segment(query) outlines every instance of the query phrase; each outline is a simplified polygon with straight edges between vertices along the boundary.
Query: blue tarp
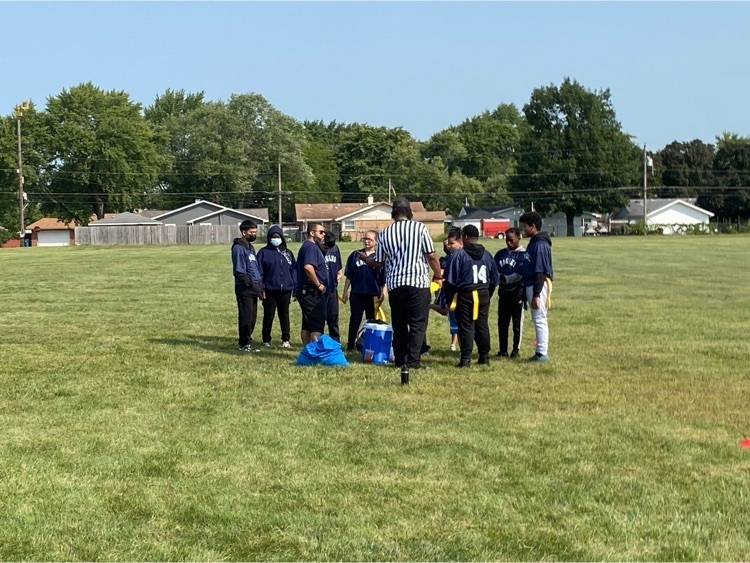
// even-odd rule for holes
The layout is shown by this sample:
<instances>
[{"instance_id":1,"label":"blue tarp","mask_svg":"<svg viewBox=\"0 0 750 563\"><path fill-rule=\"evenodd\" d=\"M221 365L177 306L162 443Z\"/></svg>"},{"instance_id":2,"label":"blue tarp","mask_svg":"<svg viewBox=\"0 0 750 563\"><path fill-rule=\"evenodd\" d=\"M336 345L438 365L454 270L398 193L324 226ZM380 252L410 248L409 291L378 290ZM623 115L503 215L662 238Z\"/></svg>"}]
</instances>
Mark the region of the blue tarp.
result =
<instances>
[{"instance_id":1,"label":"blue tarp","mask_svg":"<svg viewBox=\"0 0 750 563\"><path fill-rule=\"evenodd\" d=\"M304 346L299 355L295 365L301 366L318 365L320 364L328 366L350 366L342 350L341 344L324 334L319 338L317 342L311 342Z\"/></svg>"}]
</instances>

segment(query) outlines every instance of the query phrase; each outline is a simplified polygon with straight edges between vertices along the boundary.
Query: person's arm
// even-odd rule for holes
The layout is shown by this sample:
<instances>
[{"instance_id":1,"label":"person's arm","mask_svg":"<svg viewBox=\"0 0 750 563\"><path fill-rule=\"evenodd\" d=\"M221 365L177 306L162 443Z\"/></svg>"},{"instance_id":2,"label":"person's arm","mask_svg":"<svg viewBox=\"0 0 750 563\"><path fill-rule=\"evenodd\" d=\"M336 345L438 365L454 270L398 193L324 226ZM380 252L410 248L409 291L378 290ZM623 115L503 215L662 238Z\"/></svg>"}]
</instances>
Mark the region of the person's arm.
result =
<instances>
[{"instance_id":1,"label":"person's arm","mask_svg":"<svg viewBox=\"0 0 750 563\"><path fill-rule=\"evenodd\" d=\"M495 262L488 254L486 256L490 259L486 261L488 262L490 271L489 272L489 286L488 288L490 297L493 297L495 291L499 283L499 271Z\"/></svg>"},{"instance_id":2,"label":"person's arm","mask_svg":"<svg viewBox=\"0 0 750 563\"><path fill-rule=\"evenodd\" d=\"M349 278L346 278L345 281L343 289L342 298L344 303L346 303L348 299L348 295L350 286L350 282Z\"/></svg>"},{"instance_id":3,"label":"person's arm","mask_svg":"<svg viewBox=\"0 0 750 563\"><path fill-rule=\"evenodd\" d=\"M381 290L380 295L378 298L378 306L381 306L387 295L387 287L384 283L381 287L380 292Z\"/></svg>"},{"instance_id":4,"label":"person's arm","mask_svg":"<svg viewBox=\"0 0 750 563\"><path fill-rule=\"evenodd\" d=\"M358 251L358 258L366 264L374 269L381 268L385 263L377 261L374 257L368 256L362 251Z\"/></svg>"},{"instance_id":5,"label":"person's arm","mask_svg":"<svg viewBox=\"0 0 750 563\"><path fill-rule=\"evenodd\" d=\"M432 281L438 282L438 284L442 283L443 274L440 265L439 259L434 251L432 252L424 254L433 273Z\"/></svg>"},{"instance_id":6,"label":"person's arm","mask_svg":"<svg viewBox=\"0 0 750 563\"><path fill-rule=\"evenodd\" d=\"M250 287L252 282L252 281L246 269L246 260L242 248L238 243L232 249L233 273L242 283L245 287Z\"/></svg>"},{"instance_id":7,"label":"person's arm","mask_svg":"<svg viewBox=\"0 0 750 563\"><path fill-rule=\"evenodd\" d=\"M326 289L325 285L320 281L315 270L314 265L310 264L304 264L304 270L305 274L312 284L320 293L324 293Z\"/></svg>"}]
</instances>

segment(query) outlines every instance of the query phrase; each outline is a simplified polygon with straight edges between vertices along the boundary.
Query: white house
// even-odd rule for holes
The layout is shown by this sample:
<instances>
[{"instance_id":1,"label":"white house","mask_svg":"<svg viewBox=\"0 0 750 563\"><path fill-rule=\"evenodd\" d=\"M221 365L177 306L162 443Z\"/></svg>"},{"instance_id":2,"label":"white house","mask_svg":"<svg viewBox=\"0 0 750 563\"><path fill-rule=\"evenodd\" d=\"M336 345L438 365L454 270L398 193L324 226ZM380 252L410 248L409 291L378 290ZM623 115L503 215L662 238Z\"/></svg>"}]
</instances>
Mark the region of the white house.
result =
<instances>
[{"instance_id":1,"label":"white house","mask_svg":"<svg viewBox=\"0 0 750 563\"><path fill-rule=\"evenodd\" d=\"M646 221L649 229L661 229L664 234L684 233L688 227L700 225L707 230L710 219L715 214L699 207L691 201L683 199L649 199L646 203ZM634 199L629 202L628 206L613 214L610 220L610 231L624 226L643 222L644 212L643 199Z\"/></svg>"},{"instance_id":2,"label":"white house","mask_svg":"<svg viewBox=\"0 0 750 563\"><path fill-rule=\"evenodd\" d=\"M544 216L542 222L542 230L547 232L552 236L567 236L567 219L565 213L561 212L557 212L552 214ZM574 236L579 237L585 233L588 226L592 224L597 224L601 219L601 215L589 212L585 212L574 217Z\"/></svg>"}]
</instances>

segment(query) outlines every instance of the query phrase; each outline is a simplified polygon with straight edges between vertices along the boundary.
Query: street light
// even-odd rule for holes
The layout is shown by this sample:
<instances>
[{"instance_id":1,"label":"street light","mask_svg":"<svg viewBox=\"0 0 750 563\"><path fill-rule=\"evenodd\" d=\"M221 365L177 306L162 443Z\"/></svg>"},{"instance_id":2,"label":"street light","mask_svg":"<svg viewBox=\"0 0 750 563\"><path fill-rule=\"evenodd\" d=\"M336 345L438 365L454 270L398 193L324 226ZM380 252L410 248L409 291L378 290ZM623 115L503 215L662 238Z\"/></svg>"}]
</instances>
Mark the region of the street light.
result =
<instances>
[{"instance_id":1,"label":"street light","mask_svg":"<svg viewBox=\"0 0 750 563\"><path fill-rule=\"evenodd\" d=\"M27 101L23 101L15 107L15 113L17 120L18 159L19 208L20 224L19 238L20 246L24 246L25 234L25 229L24 206L25 201L24 182L22 156L21 125L21 118L24 112L30 109L30 103Z\"/></svg>"}]
</instances>

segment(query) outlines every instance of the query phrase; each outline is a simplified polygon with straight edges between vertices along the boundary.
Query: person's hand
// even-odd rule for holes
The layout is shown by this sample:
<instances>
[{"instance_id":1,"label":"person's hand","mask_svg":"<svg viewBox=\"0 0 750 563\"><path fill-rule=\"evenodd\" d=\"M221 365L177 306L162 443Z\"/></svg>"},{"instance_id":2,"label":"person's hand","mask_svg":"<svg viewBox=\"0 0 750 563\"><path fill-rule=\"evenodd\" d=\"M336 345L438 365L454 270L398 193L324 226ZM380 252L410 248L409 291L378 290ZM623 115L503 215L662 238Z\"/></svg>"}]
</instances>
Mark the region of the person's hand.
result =
<instances>
[{"instance_id":1,"label":"person's hand","mask_svg":"<svg viewBox=\"0 0 750 563\"><path fill-rule=\"evenodd\" d=\"M434 275L433 274L432 281L433 282L437 283L439 287L442 287L443 281L443 280L442 276Z\"/></svg>"},{"instance_id":2,"label":"person's hand","mask_svg":"<svg viewBox=\"0 0 750 563\"><path fill-rule=\"evenodd\" d=\"M343 303L347 303L349 294L347 290L344 290L343 294L342 292L342 297Z\"/></svg>"},{"instance_id":3,"label":"person's hand","mask_svg":"<svg viewBox=\"0 0 750 563\"><path fill-rule=\"evenodd\" d=\"M366 262L367 258L368 257L366 253L362 251L357 251L357 254L358 258L364 262Z\"/></svg>"},{"instance_id":4,"label":"person's hand","mask_svg":"<svg viewBox=\"0 0 750 563\"><path fill-rule=\"evenodd\" d=\"M293 294L290 301L292 302L296 302L297 300L295 296L293 295L295 294Z\"/></svg>"},{"instance_id":5,"label":"person's hand","mask_svg":"<svg viewBox=\"0 0 750 563\"><path fill-rule=\"evenodd\" d=\"M325 293L326 290L326 286L322 283L318 285L318 288L317 288L320 293Z\"/></svg>"},{"instance_id":6,"label":"person's hand","mask_svg":"<svg viewBox=\"0 0 750 563\"><path fill-rule=\"evenodd\" d=\"M531 306L532 309L537 310L540 308L540 297L535 295L532 299Z\"/></svg>"},{"instance_id":7,"label":"person's hand","mask_svg":"<svg viewBox=\"0 0 750 563\"><path fill-rule=\"evenodd\" d=\"M261 301L265 300L266 298L266 296L265 291L263 291L260 296Z\"/></svg>"},{"instance_id":8,"label":"person's hand","mask_svg":"<svg viewBox=\"0 0 750 563\"><path fill-rule=\"evenodd\" d=\"M378 297L377 302L378 306L381 306L384 300L385 296L382 292L381 295Z\"/></svg>"}]
</instances>

